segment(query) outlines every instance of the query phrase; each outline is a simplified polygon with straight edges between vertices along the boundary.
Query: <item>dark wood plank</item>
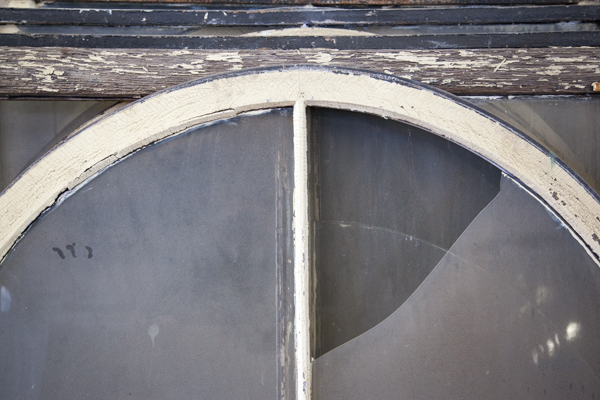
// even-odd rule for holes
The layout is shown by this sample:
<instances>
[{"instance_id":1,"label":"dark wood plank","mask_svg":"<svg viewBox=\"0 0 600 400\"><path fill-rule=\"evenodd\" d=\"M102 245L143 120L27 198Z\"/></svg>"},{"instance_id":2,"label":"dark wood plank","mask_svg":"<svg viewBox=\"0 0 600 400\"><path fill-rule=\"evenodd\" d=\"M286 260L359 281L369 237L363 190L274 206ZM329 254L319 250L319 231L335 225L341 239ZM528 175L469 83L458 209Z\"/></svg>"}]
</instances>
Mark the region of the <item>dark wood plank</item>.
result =
<instances>
[{"instance_id":1,"label":"dark wood plank","mask_svg":"<svg viewBox=\"0 0 600 400\"><path fill-rule=\"evenodd\" d=\"M593 93L592 83L599 81L600 50L592 48L512 49L462 50L341 50L319 49L285 50L195 50L119 49L29 48L0 47L0 96L5 98L20 97L41 97L112 98L125 99L136 98L200 77L248 68L302 64L347 67L391 74L429 84L458 95L559 94L580 94Z\"/></svg>"},{"instance_id":2,"label":"dark wood plank","mask_svg":"<svg viewBox=\"0 0 600 400\"><path fill-rule=\"evenodd\" d=\"M282 5L356 5L362 6L385 5L403 6L412 5L507 5L530 4L577 4L580 0L95 0L101 2L140 3L154 4L177 3L194 3L206 5L247 5L251 4L262 5L271 5L275 6ZM65 3L72 2L77 2L80 0L66 0Z\"/></svg>"},{"instance_id":3,"label":"dark wood plank","mask_svg":"<svg viewBox=\"0 0 600 400\"><path fill-rule=\"evenodd\" d=\"M241 50L248 49L294 50L316 48L323 48L344 50L363 49L462 49L485 48L518 48L600 46L600 31L576 31L572 32L555 32L476 34L437 34L394 36L297 36L164 36L104 35L31 34L0 34L0 46L27 47L120 48L140 49L144 48L169 49Z\"/></svg>"},{"instance_id":4,"label":"dark wood plank","mask_svg":"<svg viewBox=\"0 0 600 400\"><path fill-rule=\"evenodd\" d=\"M524 6L508 7L488 6L432 8L414 7L386 9L380 8L356 9L313 8L299 7L285 8L222 10L172 9L112 9L44 8L34 9L0 8L0 23L48 25L155 26L299 26L392 25L441 24L445 25L460 24L551 23L572 21L593 22L600 20L600 6L576 6Z\"/></svg>"}]
</instances>

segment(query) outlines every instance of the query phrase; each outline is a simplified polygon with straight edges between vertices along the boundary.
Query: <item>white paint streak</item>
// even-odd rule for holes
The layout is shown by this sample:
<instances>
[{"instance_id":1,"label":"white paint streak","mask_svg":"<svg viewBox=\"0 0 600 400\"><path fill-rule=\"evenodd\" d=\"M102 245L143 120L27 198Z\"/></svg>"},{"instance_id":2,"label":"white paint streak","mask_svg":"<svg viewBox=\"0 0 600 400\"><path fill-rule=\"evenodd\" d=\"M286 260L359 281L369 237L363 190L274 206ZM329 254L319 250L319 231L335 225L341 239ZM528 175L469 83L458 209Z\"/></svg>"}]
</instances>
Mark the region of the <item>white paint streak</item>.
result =
<instances>
[{"instance_id":1,"label":"white paint streak","mask_svg":"<svg viewBox=\"0 0 600 400\"><path fill-rule=\"evenodd\" d=\"M551 65L547 67L542 69L541 71L537 71L536 74L538 74L554 76L560 75L563 71L564 70L564 66L556 65Z\"/></svg>"},{"instance_id":2,"label":"white paint streak","mask_svg":"<svg viewBox=\"0 0 600 400\"><path fill-rule=\"evenodd\" d=\"M193 54L191 51L187 50L175 50L170 52L170 55L174 56L189 55Z\"/></svg>"},{"instance_id":3,"label":"white paint streak","mask_svg":"<svg viewBox=\"0 0 600 400\"><path fill-rule=\"evenodd\" d=\"M503 59L494 70L494 73L498 71L506 62L506 59Z\"/></svg>"},{"instance_id":4,"label":"white paint streak","mask_svg":"<svg viewBox=\"0 0 600 400\"><path fill-rule=\"evenodd\" d=\"M394 52L378 52L373 55L374 61L378 58L382 59L393 60L397 62L408 62L416 64L414 70L406 69L410 72L414 72L424 68L434 68L439 71L443 69L453 69L458 70L488 67L494 65L494 59L499 60L502 66L506 66L513 63L517 63L519 60L508 60L504 59L500 56L494 56L486 58L476 57L471 51L462 51L458 54L465 59L458 59L454 58L448 60L450 52L446 53L442 52L438 54L432 54L431 52L399 51Z\"/></svg>"},{"instance_id":5,"label":"white paint streak","mask_svg":"<svg viewBox=\"0 0 600 400\"><path fill-rule=\"evenodd\" d=\"M319 52L316 54L311 54L306 56L307 61L310 62L314 63L327 65L331 62L334 57L331 53Z\"/></svg>"},{"instance_id":6,"label":"white paint streak","mask_svg":"<svg viewBox=\"0 0 600 400\"><path fill-rule=\"evenodd\" d=\"M115 64L118 62L114 61L108 61L103 58L103 57L95 55L90 55L88 56L89 60L90 60L97 63L108 64Z\"/></svg>"},{"instance_id":7,"label":"white paint streak","mask_svg":"<svg viewBox=\"0 0 600 400\"><path fill-rule=\"evenodd\" d=\"M194 64L196 65L190 64L182 63L180 64L175 64L168 67L170 69L177 69L181 68L187 70L202 70L203 68L201 64Z\"/></svg>"},{"instance_id":8,"label":"white paint streak","mask_svg":"<svg viewBox=\"0 0 600 400\"><path fill-rule=\"evenodd\" d=\"M277 37L300 36L304 37L309 36L321 37L350 36L374 36L374 34L369 32L359 31L346 29L334 28L308 27L303 27L299 28L293 28L275 29L265 30L257 32L253 32L242 35L242 36L253 37L257 36L266 37Z\"/></svg>"},{"instance_id":9,"label":"white paint streak","mask_svg":"<svg viewBox=\"0 0 600 400\"><path fill-rule=\"evenodd\" d=\"M295 333L297 373L297 386L296 391L298 400L310 400L311 394L310 328L311 324L309 303L310 299L310 263L309 244L308 175L308 135L306 117L306 108L304 100L301 96L294 104L293 114L294 174L293 209L294 243L295 320Z\"/></svg>"},{"instance_id":10,"label":"white paint streak","mask_svg":"<svg viewBox=\"0 0 600 400\"><path fill-rule=\"evenodd\" d=\"M223 52L215 54L211 54L207 55L206 60L209 61L222 61L232 63L241 63L243 62L241 56L240 58L239 52L235 51L236 52Z\"/></svg>"}]
</instances>

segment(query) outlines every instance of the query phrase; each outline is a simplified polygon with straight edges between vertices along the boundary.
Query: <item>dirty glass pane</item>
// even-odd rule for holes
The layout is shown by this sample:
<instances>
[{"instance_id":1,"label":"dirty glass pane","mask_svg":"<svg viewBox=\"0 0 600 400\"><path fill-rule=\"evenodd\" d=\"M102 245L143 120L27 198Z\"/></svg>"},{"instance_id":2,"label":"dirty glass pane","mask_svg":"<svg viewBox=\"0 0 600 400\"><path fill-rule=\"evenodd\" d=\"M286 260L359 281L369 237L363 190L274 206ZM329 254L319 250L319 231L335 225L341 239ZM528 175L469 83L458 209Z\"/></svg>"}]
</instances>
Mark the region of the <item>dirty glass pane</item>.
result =
<instances>
[{"instance_id":1,"label":"dirty glass pane","mask_svg":"<svg viewBox=\"0 0 600 400\"><path fill-rule=\"evenodd\" d=\"M536 200L508 178L503 178L500 193L469 226L446 255L408 300L387 319L366 333L324 355L314 362L314 388L317 399L461 399L600 398L600 341L600 268L565 227Z\"/></svg>"},{"instance_id":2,"label":"dirty glass pane","mask_svg":"<svg viewBox=\"0 0 600 400\"><path fill-rule=\"evenodd\" d=\"M59 141L63 139L74 130L106 109L117 103L113 101L7 101L0 101L0 192L28 166Z\"/></svg>"},{"instance_id":3,"label":"dirty glass pane","mask_svg":"<svg viewBox=\"0 0 600 400\"><path fill-rule=\"evenodd\" d=\"M421 283L478 213L492 200L499 190L500 171L476 155L444 139L409 125L369 115L338 110L311 109L316 191L315 223L316 285L316 343L315 358L359 335L381 322L399 307Z\"/></svg>"},{"instance_id":4,"label":"dirty glass pane","mask_svg":"<svg viewBox=\"0 0 600 400\"><path fill-rule=\"evenodd\" d=\"M596 192L600 193L600 126L600 98L585 96L540 96L536 97L522 96L508 97L472 97L468 100L526 133L552 151L580 175Z\"/></svg>"},{"instance_id":5,"label":"dirty glass pane","mask_svg":"<svg viewBox=\"0 0 600 400\"><path fill-rule=\"evenodd\" d=\"M284 367L278 364L284 357L286 333L277 323L289 309L279 303L290 302L285 288L288 261L290 217L292 133L290 110L284 109L258 115L235 118L190 132L143 150L104 172L35 224L4 262L0 271L0 381L3 398L61 399L65 398L142 399L275 399L282 390Z\"/></svg>"}]
</instances>

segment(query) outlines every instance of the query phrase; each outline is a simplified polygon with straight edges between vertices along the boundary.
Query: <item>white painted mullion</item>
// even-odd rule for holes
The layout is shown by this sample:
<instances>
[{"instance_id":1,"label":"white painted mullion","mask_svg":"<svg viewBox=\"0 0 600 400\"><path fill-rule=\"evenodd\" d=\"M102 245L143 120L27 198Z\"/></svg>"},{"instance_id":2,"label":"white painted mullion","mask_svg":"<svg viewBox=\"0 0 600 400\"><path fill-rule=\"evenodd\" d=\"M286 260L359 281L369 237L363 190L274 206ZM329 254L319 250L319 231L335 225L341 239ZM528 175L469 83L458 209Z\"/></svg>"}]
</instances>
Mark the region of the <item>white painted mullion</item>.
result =
<instances>
[{"instance_id":1,"label":"white painted mullion","mask_svg":"<svg viewBox=\"0 0 600 400\"><path fill-rule=\"evenodd\" d=\"M310 275L309 232L308 160L308 136L306 110L306 106L303 98L299 98L294 104L293 113L294 177L293 208L294 242L294 262L295 336L296 380L297 384L296 388L297 400L309 400L311 396L311 381L310 336Z\"/></svg>"}]
</instances>

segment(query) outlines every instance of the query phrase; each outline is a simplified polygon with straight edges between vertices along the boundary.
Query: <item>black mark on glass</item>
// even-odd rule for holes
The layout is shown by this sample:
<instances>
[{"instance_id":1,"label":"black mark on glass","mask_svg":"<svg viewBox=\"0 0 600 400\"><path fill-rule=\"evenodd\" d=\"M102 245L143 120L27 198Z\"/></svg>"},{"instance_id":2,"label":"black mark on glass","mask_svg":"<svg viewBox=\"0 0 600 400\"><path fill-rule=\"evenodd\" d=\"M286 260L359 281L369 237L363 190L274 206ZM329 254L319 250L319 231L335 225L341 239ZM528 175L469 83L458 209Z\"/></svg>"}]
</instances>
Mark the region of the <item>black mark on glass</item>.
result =
<instances>
[{"instance_id":1,"label":"black mark on glass","mask_svg":"<svg viewBox=\"0 0 600 400\"><path fill-rule=\"evenodd\" d=\"M75 249L76 243L71 243L73 244L66 245L65 247L70 253L73 258L77 258L76 250ZM65 254L61 248L55 247L51 249L56 252L60 258L64 260L66 258ZM93 257L93 249L89 246L84 246L87 251L87 258L90 259Z\"/></svg>"},{"instance_id":2,"label":"black mark on glass","mask_svg":"<svg viewBox=\"0 0 600 400\"><path fill-rule=\"evenodd\" d=\"M57 252L57 253L61 259L65 259L65 257L61 249L57 248L58 247L53 247L52 250L56 252Z\"/></svg>"},{"instance_id":3,"label":"black mark on glass","mask_svg":"<svg viewBox=\"0 0 600 400\"><path fill-rule=\"evenodd\" d=\"M73 245L66 245L66 248L70 251L73 258L75 258L77 257L75 251L75 243L71 244Z\"/></svg>"}]
</instances>

